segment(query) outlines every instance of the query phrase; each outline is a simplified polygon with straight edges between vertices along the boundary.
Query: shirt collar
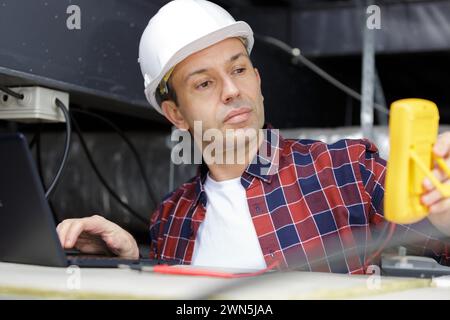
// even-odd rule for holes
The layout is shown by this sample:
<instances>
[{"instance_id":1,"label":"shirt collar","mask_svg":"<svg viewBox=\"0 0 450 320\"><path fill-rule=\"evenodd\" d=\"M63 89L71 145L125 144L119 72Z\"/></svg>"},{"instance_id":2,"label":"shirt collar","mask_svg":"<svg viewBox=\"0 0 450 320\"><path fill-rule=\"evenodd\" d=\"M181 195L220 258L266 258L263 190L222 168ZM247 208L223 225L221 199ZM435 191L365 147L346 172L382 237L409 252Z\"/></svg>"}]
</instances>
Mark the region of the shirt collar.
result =
<instances>
[{"instance_id":1,"label":"shirt collar","mask_svg":"<svg viewBox=\"0 0 450 320\"><path fill-rule=\"evenodd\" d=\"M279 158L281 153L280 151L284 143L283 139L280 135L278 129L274 129L270 124L266 124L263 129L264 138L253 160L249 165L244 172L250 175L258 178L266 182L270 183L273 175L277 174L279 169Z\"/></svg>"},{"instance_id":2,"label":"shirt collar","mask_svg":"<svg viewBox=\"0 0 450 320\"><path fill-rule=\"evenodd\" d=\"M253 160L247 167L242 176L242 181L245 188L249 186L253 177L263 180L265 182L270 183L273 175L277 174L279 169L279 160L284 143L284 139L280 134L278 129L275 129L268 123L263 126L263 140ZM204 184L209 170L206 164L202 162L202 163L199 167L196 178L195 192L196 196L194 203L195 206L199 200L204 205L206 205L206 195L204 191Z\"/></svg>"}]
</instances>

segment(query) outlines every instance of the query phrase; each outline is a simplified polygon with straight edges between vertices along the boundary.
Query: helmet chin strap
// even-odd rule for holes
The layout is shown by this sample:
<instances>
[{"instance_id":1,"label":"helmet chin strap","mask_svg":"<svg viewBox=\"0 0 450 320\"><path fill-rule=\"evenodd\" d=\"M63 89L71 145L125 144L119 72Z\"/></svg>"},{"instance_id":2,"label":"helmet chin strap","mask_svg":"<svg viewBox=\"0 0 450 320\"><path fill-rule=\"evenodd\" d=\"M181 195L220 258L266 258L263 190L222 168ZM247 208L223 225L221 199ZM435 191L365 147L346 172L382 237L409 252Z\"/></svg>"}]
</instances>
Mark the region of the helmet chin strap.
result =
<instances>
[{"instance_id":1,"label":"helmet chin strap","mask_svg":"<svg viewBox=\"0 0 450 320\"><path fill-rule=\"evenodd\" d=\"M161 81L159 85L159 90L161 95L163 95L167 94L169 90L168 89L167 83L175 67L174 65L168 72L167 72Z\"/></svg>"}]
</instances>

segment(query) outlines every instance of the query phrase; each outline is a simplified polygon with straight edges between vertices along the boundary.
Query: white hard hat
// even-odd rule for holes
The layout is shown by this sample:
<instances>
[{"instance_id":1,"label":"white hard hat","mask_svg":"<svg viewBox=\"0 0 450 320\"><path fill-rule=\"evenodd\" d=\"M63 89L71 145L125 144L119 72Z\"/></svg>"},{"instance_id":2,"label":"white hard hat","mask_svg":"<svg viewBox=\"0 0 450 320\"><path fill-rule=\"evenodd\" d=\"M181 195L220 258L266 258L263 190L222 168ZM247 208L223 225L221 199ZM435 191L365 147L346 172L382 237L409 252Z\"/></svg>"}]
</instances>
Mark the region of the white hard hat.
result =
<instances>
[{"instance_id":1,"label":"white hard hat","mask_svg":"<svg viewBox=\"0 0 450 320\"><path fill-rule=\"evenodd\" d=\"M249 54L254 42L252 30L248 24L242 21L237 22L226 10L211 2L203 0L174 0L164 6L152 17L142 35L139 46L139 61L142 73L144 77L145 94L148 101L156 110L162 114L162 110L156 99L155 95L161 81L174 66L192 54L228 38L235 37L243 38Z\"/></svg>"}]
</instances>

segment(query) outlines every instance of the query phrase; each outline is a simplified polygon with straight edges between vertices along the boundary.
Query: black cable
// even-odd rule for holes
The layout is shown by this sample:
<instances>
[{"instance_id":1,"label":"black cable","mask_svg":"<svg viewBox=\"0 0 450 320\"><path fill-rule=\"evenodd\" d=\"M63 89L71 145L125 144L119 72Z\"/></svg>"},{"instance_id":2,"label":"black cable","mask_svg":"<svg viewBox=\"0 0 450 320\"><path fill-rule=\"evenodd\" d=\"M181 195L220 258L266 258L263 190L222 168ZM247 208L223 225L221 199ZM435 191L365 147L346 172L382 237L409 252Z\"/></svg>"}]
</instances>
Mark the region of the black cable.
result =
<instances>
[{"instance_id":1,"label":"black cable","mask_svg":"<svg viewBox=\"0 0 450 320\"><path fill-rule=\"evenodd\" d=\"M9 95L13 96L13 97L21 100L25 97L23 96L25 95L17 93L5 86L0 85L0 90L8 94Z\"/></svg>"},{"instance_id":2,"label":"black cable","mask_svg":"<svg viewBox=\"0 0 450 320\"><path fill-rule=\"evenodd\" d=\"M91 112L83 110L77 109L71 109L70 112L74 113L79 113L87 115L98 119L102 121L108 125L115 130L117 134L121 137L128 146L134 156L136 161L145 185L151 200L156 208L157 204L158 206L158 201L153 193L153 189L150 185L150 183L145 172L144 166L140 155L135 146L125 133L116 125L110 120L98 114Z\"/></svg>"},{"instance_id":3,"label":"black cable","mask_svg":"<svg viewBox=\"0 0 450 320\"><path fill-rule=\"evenodd\" d=\"M56 97L55 103L59 109L63 112L65 120L66 126L66 135L65 140L64 151L62 159L60 165L54 178L46 192L45 195L47 199L51 196L60 180L61 175L67 163L67 160L70 149L71 141L71 123L70 116L65 105Z\"/></svg>"},{"instance_id":4,"label":"black cable","mask_svg":"<svg viewBox=\"0 0 450 320\"><path fill-rule=\"evenodd\" d=\"M359 101L361 101L361 94L341 82L322 69L311 61L305 57L301 54L299 48L293 48L287 44L278 39L268 36L255 35L255 39L261 40L261 41L279 48L290 55L293 59L294 65L299 61L308 68L321 77L350 96L354 98ZM389 110L385 107L379 104L374 103L374 108L386 114L389 114Z\"/></svg>"},{"instance_id":5,"label":"black cable","mask_svg":"<svg viewBox=\"0 0 450 320\"><path fill-rule=\"evenodd\" d=\"M55 189L59 181L61 174L66 166L68 154L70 150L71 132L71 126L69 113L63 103L56 97L55 103L59 109L60 108L64 115L66 124L66 135L64 151L62 160L55 176L50 186L46 192L44 196L48 199L51 195ZM37 148L37 158L38 166L42 184L45 190L45 183L43 178L40 154L40 140L41 126L39 123L38 127L38 131L33 137L29 144L30 150L36 142ZM18 99L24 99L24 94L19 94L4 86L0 86L0 90Z\"/></svg>"},{"instance_id":6,"label":"black cable","mask_svg":"<svg viewBox=\"0 0 450 320\"><path fill-rule=\"evenodd\" d=\"M31 150L34 146L36 143L38 135L38 133L35 133L29 143L29 149Z\"/></svg>"},{"instance_id":7,"label":"black cable","mask_svg":"<svg viewBox=\"0 0 450 320\"><path fill-rule=\"evenodd\" d=\"M117 202L134 216L134 217L147 226L149 222L142 215L138 213L127 204L121 200L119 196L115 192L109 185L106 180L100 172L94 161L90 152L84 139L83 134L75 118L72 118L73 126L79 138L80 143L91 166L100 181L110 194Z\"/></svg>"},{"instance_id":8,"label":"black cable","mask_svg":"<svg viewBox=\"0 0 450 320\"><path fill-rule=\"evenodd\" d=\"M38 172L41 182L42 185L44 190L47 190L44 177L43 174L41 156L41 132L42 128L41 127L41 123L39 123L38 126L38 130L35 135L34 137L36 148L36 160Z\"/></svg>"},{"instance_id":9,"label":"black cable","mask_svg":"<svg viewBox=\"0 0 450 320\"><path fill-rule=\"evenodd\" d=\"M39 122L37 131L33 137L35 141L36 149L36 158L38 173L41 183L43 187L43 190L47 190L43 173L43 169L41 151L41 139L42 123L40 123ZM60 221L58 217L54 208L53 203L51 199L47 199L47 201L51 209L51 212L53 216L55 223L59 223Z\"/></svg>"}]
</instances>

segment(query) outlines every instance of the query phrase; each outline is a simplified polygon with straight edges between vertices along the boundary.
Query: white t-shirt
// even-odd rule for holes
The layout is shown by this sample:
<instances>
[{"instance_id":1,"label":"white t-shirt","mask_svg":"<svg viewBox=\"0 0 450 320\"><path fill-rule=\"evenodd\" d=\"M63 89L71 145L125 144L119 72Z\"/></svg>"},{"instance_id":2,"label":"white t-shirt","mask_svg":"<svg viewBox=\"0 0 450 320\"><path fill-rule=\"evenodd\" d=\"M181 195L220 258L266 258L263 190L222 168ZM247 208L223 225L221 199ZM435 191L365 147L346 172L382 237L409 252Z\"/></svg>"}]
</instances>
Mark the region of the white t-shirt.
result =
<instances>
[{"instance_id":1,"label":"white t-shirt","mask_svg":"<svg viewBox=\"0 0 450 320\"><path fill-rule=\"evenodd\" d=\"M213 267L236 268L265 269L266 265L253 223L250 214L247 201L245 188L241 184L240 177L219 182L212 179L208 173L204 187L207 197L206 217L200 226L196 238L192 260L192 265Z\"/></svg>"}]
</instances>

